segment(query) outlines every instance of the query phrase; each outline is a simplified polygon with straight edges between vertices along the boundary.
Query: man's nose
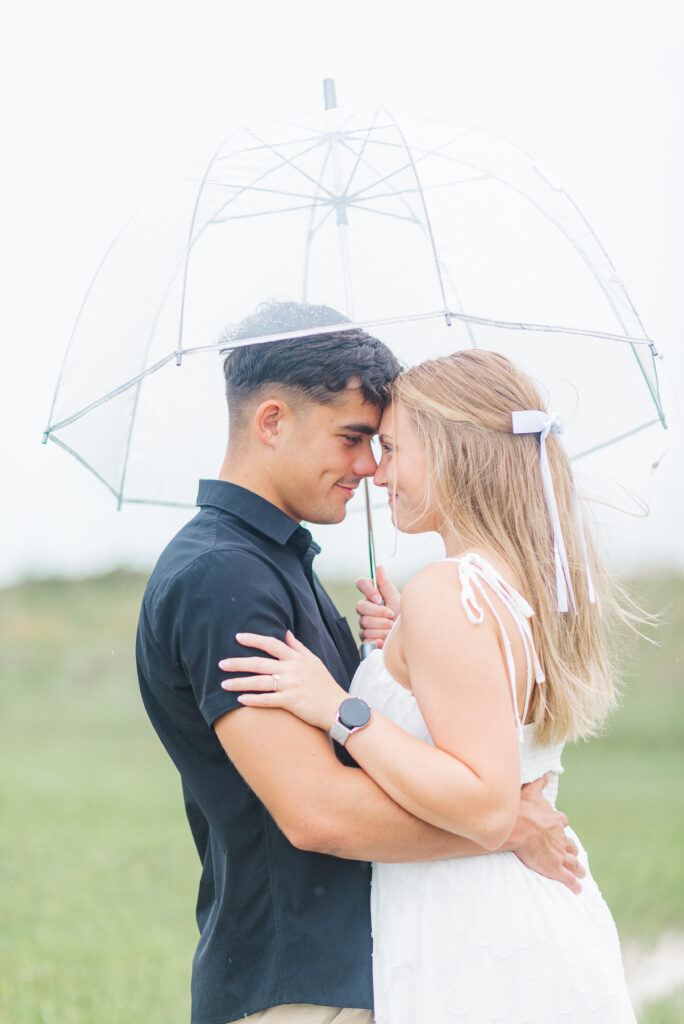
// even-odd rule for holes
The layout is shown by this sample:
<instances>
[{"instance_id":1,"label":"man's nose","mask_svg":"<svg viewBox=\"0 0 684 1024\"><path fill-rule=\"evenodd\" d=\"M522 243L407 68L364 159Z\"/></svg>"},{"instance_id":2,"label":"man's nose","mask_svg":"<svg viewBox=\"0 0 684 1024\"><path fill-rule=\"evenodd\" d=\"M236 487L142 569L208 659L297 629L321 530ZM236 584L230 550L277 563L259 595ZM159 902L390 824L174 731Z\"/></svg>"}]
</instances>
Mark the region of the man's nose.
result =
<instances>
[{"instance_id":1,"label":"man's nose","mask_svg":"<svg viewBox=\"0 0 684 1024\"><path fill-rule=\"evenodd\" d=\"M356 476L360 478L373 476L377 469L377 464L369 440L367 445L364 445L363 449L354 463L353 470Z\"/></svg>"}]
</instances>

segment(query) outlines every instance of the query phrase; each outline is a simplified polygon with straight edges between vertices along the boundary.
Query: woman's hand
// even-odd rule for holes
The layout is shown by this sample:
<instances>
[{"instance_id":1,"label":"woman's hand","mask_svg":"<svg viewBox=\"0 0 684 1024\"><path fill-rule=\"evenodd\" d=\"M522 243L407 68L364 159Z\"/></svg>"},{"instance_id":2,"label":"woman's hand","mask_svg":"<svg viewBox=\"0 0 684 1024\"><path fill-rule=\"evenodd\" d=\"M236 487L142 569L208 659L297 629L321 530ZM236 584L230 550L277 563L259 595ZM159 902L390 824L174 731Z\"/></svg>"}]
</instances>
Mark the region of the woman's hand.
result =
<instances>
[{"instance_id":1,"label":"woman's hand","mask_svg":"<svg viewBox=\"0 0 684 1024\"><path fill-rule=\"evenodd\" d=\"M359 617L360 636L362 641L375 641L381 649L399 612L400 604L400 593L388 578L383 568L377 566L377 589L370 578L363 577L356 580L356 586L365 597L356 604L356 611Z\"/></svg>"},{"instance_id":2,"label":"woman's hand","mask_svg":"<svg viewBox=\"0 0 684 1024\"><path fill-rule=\"evenodd\" d=\"M236 638L241 645L261 650L272 657L245 657L224 659L217 664L226 672L245 672L250 674L223 681L220 686L228 691L259 691L240 694L237 699L244 706L286 709L305 722L327 731L335 721L339 704L349 695L337 683L321 661L288 631L285 643L274 638L248 633L237 633Z\"/></svg>"}]
</instances>

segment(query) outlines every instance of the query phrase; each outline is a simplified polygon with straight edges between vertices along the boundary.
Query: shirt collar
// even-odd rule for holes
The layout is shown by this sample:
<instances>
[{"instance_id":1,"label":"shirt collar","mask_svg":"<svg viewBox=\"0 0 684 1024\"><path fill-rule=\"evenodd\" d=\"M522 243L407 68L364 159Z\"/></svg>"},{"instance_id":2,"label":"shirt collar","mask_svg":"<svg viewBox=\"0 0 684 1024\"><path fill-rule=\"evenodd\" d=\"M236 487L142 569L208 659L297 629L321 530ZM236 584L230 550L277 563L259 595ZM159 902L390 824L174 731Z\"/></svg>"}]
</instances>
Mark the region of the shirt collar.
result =
<instances>
[{"instance_id":1,"label":"shirt collar","mask_svg":"<svg viewBox=\"0 0 684 1024\"><path fill-rule=\"evenodd\" d=\"M242 521L252 529L280 544L284 545L291 541L302 558L312 549L314 555L320 553L320 548L313 540L309 531L290 516L259 495L238 485L220 480L200 480L196 505L203 507L213 507L228 513Z\"/></svg>"}]
</instances>

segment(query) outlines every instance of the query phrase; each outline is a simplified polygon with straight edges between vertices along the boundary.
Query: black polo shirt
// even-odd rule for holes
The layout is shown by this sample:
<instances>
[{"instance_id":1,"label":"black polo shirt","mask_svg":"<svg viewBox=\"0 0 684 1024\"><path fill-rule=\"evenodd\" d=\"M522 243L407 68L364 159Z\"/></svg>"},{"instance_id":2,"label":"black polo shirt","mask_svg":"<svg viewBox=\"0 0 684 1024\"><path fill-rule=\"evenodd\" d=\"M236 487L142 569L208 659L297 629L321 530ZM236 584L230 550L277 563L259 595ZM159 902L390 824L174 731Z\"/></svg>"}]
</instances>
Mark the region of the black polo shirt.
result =
<instances>
[{"instance_id":1,"label":"black polo shirt","mask_svg":"<svg viewBox=\"0 0 684 1024\"><path fill-rule=\"evenodd\" d=\"M200 939L192 964L192 1024L224 1024L274 1005L297 1003L372 1008L369 865L295 849L228 759L211 725L223 714L240 708L235 695L220 689L219 658L246 653L233 638L239 630L283 637L288 629L323 660L340 685L347 689L359 659L350 629L311 570L318 548L307 529L254 493L222 481L201 481L198 498L199 512L174 538L159 559L145 591L138 628L137 659L140 688L148 716L181 775L187 816L202 864L197 906Z\"/></svg>"}]
</instances>

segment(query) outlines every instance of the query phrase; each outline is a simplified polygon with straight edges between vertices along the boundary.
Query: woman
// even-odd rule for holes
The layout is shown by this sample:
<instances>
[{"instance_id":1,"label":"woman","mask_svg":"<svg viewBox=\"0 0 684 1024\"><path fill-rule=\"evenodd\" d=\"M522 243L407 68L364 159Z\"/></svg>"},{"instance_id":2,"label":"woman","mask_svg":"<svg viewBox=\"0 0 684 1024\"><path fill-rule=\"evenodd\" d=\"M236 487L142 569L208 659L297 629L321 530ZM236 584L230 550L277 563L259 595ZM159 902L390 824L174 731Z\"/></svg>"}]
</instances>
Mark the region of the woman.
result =
<instances>
[{"instance_id":1,"label":"woman","mask_svg":"<svg viewBox=\"0 0 684 1024\"><path fill-rule=\"evenodd\" d=\"M379 429L382 456L374 480L388 489L394 524L405 532L438 531L445 544L447 559L423 569L403 590L399 616L383 647L361 664L350 690L374 709L367 724L347 732L347 748L359 765L399 804L422 819L496 850L514 827L520 784L552 772L546 795L555 800L564 741L592 734L616 701L602 630L603 603L595 602L590 563L567 458L557 438L558 423L545 412L534 384L506 359L493 353L466 351L416 367L397 378ZM512 853L430 863L374 864L372 898L376 1016L378 1024L494 1022L562 1024L634 1022L626 990L615 925L589 873L580 896L524 867ZM340 701L347 696L315 657L288 634L287 643L244 633L239 640L276 658L233 659L220 664L226 670L256 673L223 684L229 689L264 691L241 695L244 705L285 708L317 727L334 732Z\"/></svg>"}]
</instances>

